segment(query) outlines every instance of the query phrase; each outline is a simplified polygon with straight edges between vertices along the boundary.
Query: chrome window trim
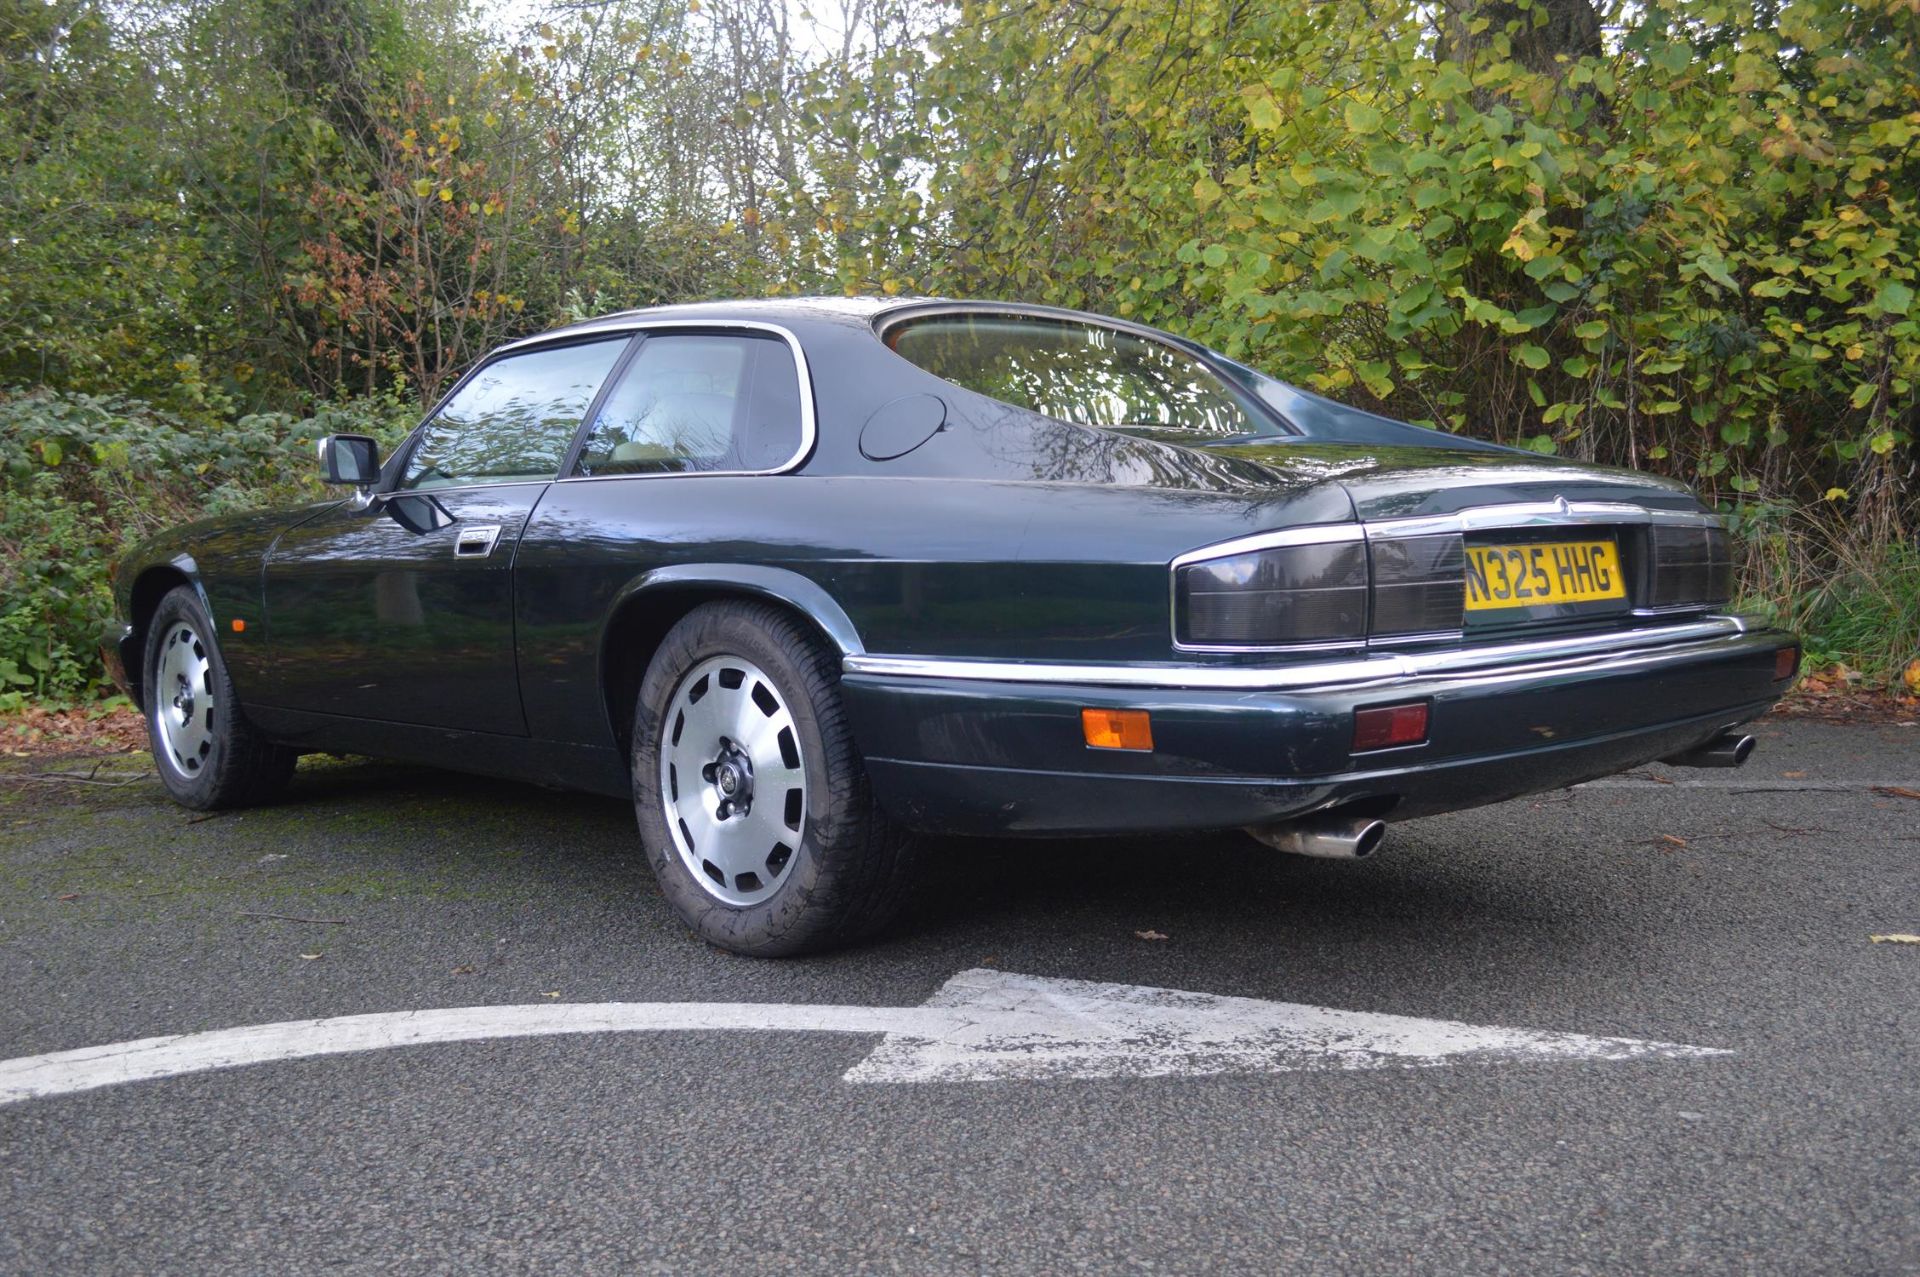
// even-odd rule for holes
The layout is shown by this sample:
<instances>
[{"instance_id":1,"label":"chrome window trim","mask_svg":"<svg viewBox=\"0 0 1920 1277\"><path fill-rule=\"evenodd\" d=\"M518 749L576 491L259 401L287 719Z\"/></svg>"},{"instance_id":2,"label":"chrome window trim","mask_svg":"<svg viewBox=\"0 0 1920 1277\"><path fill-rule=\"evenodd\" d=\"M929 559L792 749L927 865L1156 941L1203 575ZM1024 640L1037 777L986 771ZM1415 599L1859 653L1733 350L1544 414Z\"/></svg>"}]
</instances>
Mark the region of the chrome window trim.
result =
<instances>
[{"instance_id":1,"label":"chrome window trim","mask_svg":"<svg viewBox=\"0 0 1920 1277\"><path fill-rule=\"evenodd\" d=\"M763 321L731 319L638 320L594 330L593 336L632 336L658 332L684 331L709 332L744 331L775 335L784 341L794 358L801 408L801 438L796 452L778 466L760 469L655 472L615 475L565 474L547 482L571 483L680 478L765 476L786 473L801 466L811 455L817 439L817 419L812 378L805 352L797 335L785 326ZM529 351L539 344L538 338L530 338L501 350ZM624 375L626 368L615 368L614 373ZM581 425L591 428L591 417ZM571 334L576 341L582 334Z\"/></svg>"},{"instance_id":2,"label":"chrome window trim","mask_svg":"<svg viewBox=\"0 0 1920 1277\"><path fill-rule=\"evenodd\" d=\"M1121 664L1105 665L854 654L843 658L843 671L850 675L1150 689L1301 692L1419 679L1469 678L1592 663L1624 656L1635 657L1721 646L1750 637L1751 629L1745 618L1719 614L1694 622L1644 629L1408 654L1375 654L1344 660L1305 663L1282 667Z\"/></svg>"}]
</instances>

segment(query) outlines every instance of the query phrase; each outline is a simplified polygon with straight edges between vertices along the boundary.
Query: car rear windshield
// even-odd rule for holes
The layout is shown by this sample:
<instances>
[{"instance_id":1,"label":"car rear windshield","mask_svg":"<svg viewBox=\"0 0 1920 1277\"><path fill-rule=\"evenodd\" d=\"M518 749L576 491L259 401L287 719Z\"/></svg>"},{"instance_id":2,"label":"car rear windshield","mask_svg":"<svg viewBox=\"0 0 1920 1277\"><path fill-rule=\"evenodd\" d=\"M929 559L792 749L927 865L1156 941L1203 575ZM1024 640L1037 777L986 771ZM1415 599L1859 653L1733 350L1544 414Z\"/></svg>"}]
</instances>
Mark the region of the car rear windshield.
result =
<instances>
[{"instance_id":1,"label":"car rear windshield","mask_svg":"<svg viewBox=\"0 0 1920 1277\"><path fill-rule=\"evenodd\" d=\"M1196 358L1172 345L1106 326L1044 317L969 314L931 316L894 325L884 333L887 345L912 363L960 387L1066 422L1188 443L1277 434L1281 431Z\"/></svg>"}]
</instances>

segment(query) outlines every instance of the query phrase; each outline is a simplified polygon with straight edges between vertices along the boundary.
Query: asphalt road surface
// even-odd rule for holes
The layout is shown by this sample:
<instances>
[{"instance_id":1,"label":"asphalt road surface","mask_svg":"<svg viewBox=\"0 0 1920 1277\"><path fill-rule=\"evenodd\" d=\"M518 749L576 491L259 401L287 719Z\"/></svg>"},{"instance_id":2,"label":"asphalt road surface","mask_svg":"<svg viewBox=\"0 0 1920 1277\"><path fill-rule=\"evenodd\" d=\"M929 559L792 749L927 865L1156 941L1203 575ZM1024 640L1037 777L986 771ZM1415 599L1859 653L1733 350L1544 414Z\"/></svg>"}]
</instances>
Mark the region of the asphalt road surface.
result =
<instances>
[{"instance_id":1,"label":"asphalt road surface","mask_svg":"<svg viewBox=\"0 0 1920 1277\"><path fill-rule=\"evenodd\" d=\"M959 972L981 970L1717 1048L1728 1054L1636 1059L1467 1059L1433 1066L1194 1074L1175 1058L1155 1077L850 1082L881 1041L877 1032L607 1032L419 1045L206 1071L0 1105L0 1270L7 1273L404 1271L727 1272L1920 1272L1920 946L1870 940L1920 927L1920 727L1844 727L1771 719L1745 770L1645 772L1484 810L1396 826L1380 856L1358 863L1295 860L1230 840L941 844L911 915L877 944L815 960L757 963L704 947L673 922L634 850L631 814L618 803L374 763L307 760L285 804L205 819L176 808L121 758L85 783L31 773L75 768L16 760L0 781L0 1059L268 1022L433 1008L647 1002L920 1007Z\"/></svg>"}]
</instances>

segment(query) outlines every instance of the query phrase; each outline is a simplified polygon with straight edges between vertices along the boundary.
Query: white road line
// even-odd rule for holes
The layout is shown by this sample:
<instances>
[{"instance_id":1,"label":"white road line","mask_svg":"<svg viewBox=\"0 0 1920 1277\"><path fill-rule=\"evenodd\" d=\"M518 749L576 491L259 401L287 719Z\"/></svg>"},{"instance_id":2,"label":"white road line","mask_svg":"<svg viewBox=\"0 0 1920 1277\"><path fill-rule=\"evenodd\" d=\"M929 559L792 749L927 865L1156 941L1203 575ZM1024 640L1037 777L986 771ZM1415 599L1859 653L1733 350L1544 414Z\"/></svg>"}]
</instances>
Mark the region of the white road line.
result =
<instances>
[{"instance_id":1,"label":"white road line","mask_svg":"<svg viewBox=\"0 0 1920 1277\"><path fill-rule=\"evenodd\" d=\"M1662 780L1620 777L1586 782L1570 787L1577 790L1594 789L1710 790L1753 793L1776 792L1856 792L1867 794L1877 789L1894 788L1920 789L1920 780L1765 780L1754 777L1697 778Z\"/></svg>"},{"instance_id":2,"label":"white road line","mask_svg":"<svg viewBox=\"0 0 1920 1277\"><path fill-rule=\"evenodd\" d=\"M1455 1063L1698 1058L1732 1054L1718 1049L1648 1041L1505 1028L1129 985L1063 980L976 969L956 974L925 1006L957 1012L962 1022L941 1037L896 1031L844 1077L851 1082L943 1082L1009 1079L1137 1077L1421 1067Z\"/></svg>"},{"instance_id":3,"label":"white road line","mask_svg":"<svg viewBox=\"0 0 1920 1277\"><path fill-rule=\"evenodd\" d=\"M1670 1043L1502 1028L1133 986L1053 979L977 969L959 973L922 1007L728 1003L623 1003L487 1006L381 1013L274 1023L146 1039L0 1061L0 1105L126 1083L270 1062L437 1043L568 1034L678 1031L817 1032L885 1035L877 1048L843 1078L858 1083L1171 1076L1431 1066L1449 1063L1702 1058L1730 1052Z\"/></svg>"}]
</instances>

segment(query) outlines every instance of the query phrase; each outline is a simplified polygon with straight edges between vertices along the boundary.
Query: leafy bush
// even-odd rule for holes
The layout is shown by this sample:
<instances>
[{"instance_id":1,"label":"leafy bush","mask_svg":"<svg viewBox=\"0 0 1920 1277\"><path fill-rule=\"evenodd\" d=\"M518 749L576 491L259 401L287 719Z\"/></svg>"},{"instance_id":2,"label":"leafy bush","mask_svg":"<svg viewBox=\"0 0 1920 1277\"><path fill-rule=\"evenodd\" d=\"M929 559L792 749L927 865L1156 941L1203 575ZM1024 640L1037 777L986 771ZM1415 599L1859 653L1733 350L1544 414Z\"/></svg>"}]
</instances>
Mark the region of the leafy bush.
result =
<instances>
[{"instance_id":1,"label":"leafy bush","mask_svg":"<svg viewBox=\"0 0 1920 1277\"><path fill-rule=\"evenodd\" d=\"M103 677L95 646L111 611L106 565L135 541L165 527L202 515L323 496L315 475L313 441L328 433L369 433L391 447L411 427L414 411L389 397L332 403L303 418L281 413L247 415L229 423L196 423L134 399L34 390L0 394L0 696L28 693L44 698L71 699L95 689Z\"/></svg>"}]
</instances>

